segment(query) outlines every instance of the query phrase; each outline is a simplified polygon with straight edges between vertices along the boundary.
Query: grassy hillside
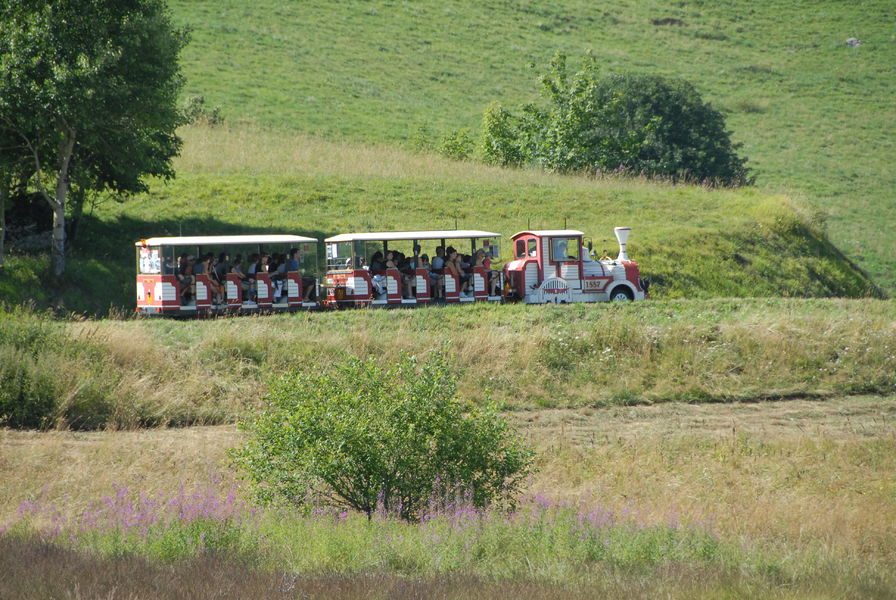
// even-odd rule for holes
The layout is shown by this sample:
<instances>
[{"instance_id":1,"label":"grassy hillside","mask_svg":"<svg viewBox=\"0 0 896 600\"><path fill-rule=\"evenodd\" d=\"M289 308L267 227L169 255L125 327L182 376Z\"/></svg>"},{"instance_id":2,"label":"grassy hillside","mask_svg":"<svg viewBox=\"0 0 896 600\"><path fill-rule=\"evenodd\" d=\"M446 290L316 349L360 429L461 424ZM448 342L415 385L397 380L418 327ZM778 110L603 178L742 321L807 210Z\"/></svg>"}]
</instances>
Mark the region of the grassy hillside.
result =
<instances>
[{"instance_id":1,"label":"grassy hillside","mask_svg":"<svg viewBox=\"0 0 896 600\"><path fill-rule=\"evenodd\" d=\"M535 2L375 2L355 3L216 0L172 0L176 20L193 28L193 41L184 55L188 92L202 94L231 120L368 141L405 142L422 125L437 135L459 127L477 127L484 106L495 98L510 106L535 97L538 77L554 51L563 50L574 59L590 48L607 71L628 70L683 77L694 82L713 104L725 110L735 137L758 170L760 187L806 197L810 204L829 211L832 240L887 289L896 290L896 239L887 223L896 223L896 172L891 168L896 152L896 103L892 102L896 41L893 33L894 5L886 0L843 3L836 0L797 3L780 0L713 2L701 0L672 3L636 0ZM844 43L852 36L863 42L854 49Z\"/></svg>"},{"instance_id":2,"label":"grassy hillside","mask_svg":"<svg viewBox=\"0 0 896 600\"><path fill-rule=\"evenodd\" d=\"M195 127L185 129L186 151L177 164L180 175L175 182L154 184L150 193L121 204L108 201L98 206L81 227L82 243L74 250L61 305L68 310L93 312L118 307L126 311L133 309L134 240L155 235L267 232L274 230L305 233L321 239L340 231L415 228L486 228L503 234L505 256L510 252L508 236L527 227L576 227L591 235L597 250L617 251L612 229L616 224L634 227L629 250L655 284L651 289L654 298L738 296L864 296L874 293L874 285L853 267L825 237L815 212L783 196L765 194L753 189L714 191L692 186L671 186L632 180L589 180L530 171L504 170L381 146L331 142L296 134L278 134L256 130ZM41 285L35 273L45 269L39 258L11 259L10 277L0 280L0 296L12 302L48 302L52 289Z\"/></svg>"},{"instance_id":3,"label":"grassy hillside","mask_svg":"<svg viewBox=\"0 0 896 600\"><path fill-rule=\"evenodd\" d=\"M0 420L29 427L130 428L147 425L233 422L242 412L256 408L271 377L295 368L323 369L348 355L391 361L401 351L425 358L430 352L446 352L448 363L458 376L460 396L474 402L494 401L510 410L671 402L724 402L765 398L826 397L837 394L896 393L896 302L857 300L670 300L621 305L439 307L401 311L376 310L191 321L151 320L63 322L20 311L0 316Z\"/></svg>"}]
</instances>

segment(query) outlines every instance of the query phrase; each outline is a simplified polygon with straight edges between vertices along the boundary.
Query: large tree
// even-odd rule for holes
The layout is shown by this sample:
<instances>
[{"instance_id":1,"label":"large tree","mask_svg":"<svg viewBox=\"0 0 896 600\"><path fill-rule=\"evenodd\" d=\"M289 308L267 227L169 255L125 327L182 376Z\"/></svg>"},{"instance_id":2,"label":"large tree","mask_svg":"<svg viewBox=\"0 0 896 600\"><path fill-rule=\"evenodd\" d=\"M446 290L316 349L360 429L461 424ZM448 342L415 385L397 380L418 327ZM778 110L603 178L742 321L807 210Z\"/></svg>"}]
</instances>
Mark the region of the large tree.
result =
<instances>
[{"instance_id":1,"label":"large tree","mask_svg":"<svg viewBox=\"0 0 896 600\"><path fill-rule=\"evenodd\" d=\"M66 211L72 191L77 202L72 211L77 215L87 193L107 191L122 193L144 191L146 176L173 177L171 161L182 145L175 132L183 120L176 103L183 82L178 59L188 35L174 26L164 0L0 0L0 128L5 130L0 139L17 139L18 145L5 147L0 157L0 173L27 158L32 184L53 208L53 272L58 277L65 271Z\"/></svg>"}]
</instances>

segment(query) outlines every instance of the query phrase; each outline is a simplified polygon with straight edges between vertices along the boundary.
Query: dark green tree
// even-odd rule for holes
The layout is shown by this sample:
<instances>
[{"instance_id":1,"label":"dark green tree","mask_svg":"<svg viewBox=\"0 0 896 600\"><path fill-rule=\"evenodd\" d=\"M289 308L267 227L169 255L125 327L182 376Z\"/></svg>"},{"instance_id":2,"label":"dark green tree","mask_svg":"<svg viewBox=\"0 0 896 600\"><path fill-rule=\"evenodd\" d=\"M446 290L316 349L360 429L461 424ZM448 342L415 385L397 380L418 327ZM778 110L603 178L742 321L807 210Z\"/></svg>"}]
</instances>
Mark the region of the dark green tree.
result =
<instances>
[{"instance_id":1,"label":"dark green tree","mask_svg":"<svg viewBox=\"0 0 896 600\"><path fill-rule=\"evenodd\" d=\"M44 196L53 211L52 271L59 277L65 271L66 209L77 218L88 194L107 191L124 194L146 190L146 176L173 177L171 161L182 145L174 131L184 121L176 102L183 83L178 60L188 34L174 27L164 0L0 0L0 127L5 131L0 139L17 139L17 145L0 155L0 169L27 158L31 185Z\"/></svg>"},{"instance_id":2,"label":"dark green tree","mask_svg":"<svg viewBox=\"0 0 896 600\"><path fill-rule=\"evenodd\" d=\"M752 183L745 159L737 155L738 146L732 143L723 115L703 100L695 88L688 82L649 75L621 74L601 76L597 63L589 54L583 68L574 74L569 73L565 55L557 54L542 82L546 105L525 105L519 117L505 111L498 114L492 106L486 111L483 122L483 156L485 160L507 165L528 162L559 172L623 172L636 175L732 186Z\"/></svg>"},{"instance_id":3,"label":"dark green tree","mask_svg":"<svg viewBox=\"0 0 896 600\"><path fill-rule=\"evenodd\" d=\"M409 520L421 517L429 501L462 491L476 507L510 501L531 469L533 453L495 411L461 402L455 398L455 383L443 360L434 355L421 368L413 357L403 356L388 368L376 361L351 359L326 371L295 372L272 382L264 410L241 425L250 434L246 446L234 454L237 464L245 471L261 501L301 504L320 502L356 509L371 516L379 504L387 513Z\"/></svg>"}]
</instances>

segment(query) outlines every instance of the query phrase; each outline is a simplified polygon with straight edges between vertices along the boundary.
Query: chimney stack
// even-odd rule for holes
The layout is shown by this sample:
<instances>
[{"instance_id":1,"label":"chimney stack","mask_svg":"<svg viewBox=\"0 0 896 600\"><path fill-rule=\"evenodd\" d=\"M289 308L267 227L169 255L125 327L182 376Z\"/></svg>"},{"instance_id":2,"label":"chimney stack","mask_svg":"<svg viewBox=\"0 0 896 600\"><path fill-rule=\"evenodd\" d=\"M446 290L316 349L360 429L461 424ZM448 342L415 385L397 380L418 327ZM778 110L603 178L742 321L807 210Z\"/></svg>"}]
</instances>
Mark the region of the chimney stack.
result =
<instances>
[{"instance_id":1,"label":"chimney stack","mask_svg":"<svg viewBox=\"0 0 896 600\"><path fill-rule=\"evenodd\" d=\"M614 230L615 235L619 244L620 250L616 260L619 261L627 261L629 260L626 249L627 240L631 231L631 227L615 227Z\"/></svg>"}]
</instances>

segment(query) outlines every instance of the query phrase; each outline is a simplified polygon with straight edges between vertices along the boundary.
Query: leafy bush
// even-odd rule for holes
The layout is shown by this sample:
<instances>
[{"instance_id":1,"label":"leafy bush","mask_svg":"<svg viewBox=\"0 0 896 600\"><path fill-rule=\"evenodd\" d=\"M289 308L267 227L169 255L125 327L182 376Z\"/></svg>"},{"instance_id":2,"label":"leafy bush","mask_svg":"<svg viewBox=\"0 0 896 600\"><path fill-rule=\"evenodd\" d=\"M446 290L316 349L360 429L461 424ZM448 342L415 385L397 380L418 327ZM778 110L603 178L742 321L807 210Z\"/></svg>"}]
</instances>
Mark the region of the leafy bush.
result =
<instances>
[{"instance_id":1,"label":"leafy bush","mask_svg":"<svg viewBox=\"0 0 896 600\"><path fill-rule=\"evenodd\" d=\"M51 424L55 413L57 392L57 381L52 370L44 369L32 355L7 347L0 347L0 425L19 428L44 428Z\"/></svg>"},{"instance_id":2,"label":"leafy bush","mask_svg":"<svg viewBox=\"0 0 896 600\"><path fill-rule=\"evenodd\" d=\"M604 172L625 172L641 175L732 186L749 184L753 181L744 159L737 155L738 146L732 143L722 114L707 103L690 83L656 76L625 74L600 76L595 60L589 58L584 69L572 76L568 73L565 55L558 54L552 62L550 72L541 79L548 102L546 107L525 105L520 116L515 116L494 104L487 109L483 118L481 150L485 162L508 165L530 162L561 172L591 171Z\"/></svg>"},{"instance_id":3,"label":"leafy bush","mask_svg":"<svg viewBox=\"0 0 896 600\"><path fill-rule=\"evenodd\" d=\"M468 128L462 128L449 133L442 137L438 144L437 151L444 156L456 160L464 160L470 158L473 152L474 146L474 142L472 134Z\"/></svg>"},{"instance_id":4,"label":"leafy bush","mask_svg":"<svg viewBox=\"0 0 896 600\"><path fill-rule=\"evenodd\" d=\"M182 110L184 120L188 123L193 124L205 124L211 126L219 125L223 123L224 119L219 106L209 107L206 103L204 96L200 95L188 96Z\"/></svg>"},{"instance_id":5,"label":"leafy bush","mask_svg":"<svg viewBox=\"0 0 896 600\"><path fill-rule=\"evenodd\" d=\"M510 502L531 467L533 452L515 436L506 423L493 409L470 406L455 399L455 382L442 359L433 355L421 369L413 357L404 355L392 365L386 367L374 360L350 359L325 372L294 372L273 382L264 412L242 425L251 435L249 443L233 455L254 485L258 498L266 503L278 500L307 505L323 502L363 511L369 517L379 509L407 520L418 519L431 502L442 502L462 490L465 501L477 507Z\"/></svg>"},{"instance_id":6,"label":"leafy bush","mask_svg":"<svg viewBox=\"0 0 896 600\"><path fill-rule=\"evenodd\" d=\"M481 136L479 143L479 153L483 161L489 164L509 166L519 166L523 161L523 154L517 142L518 135L513 116L497 102L494 102L487 107L483 116Z\"/></svg>"}]
</instances>

